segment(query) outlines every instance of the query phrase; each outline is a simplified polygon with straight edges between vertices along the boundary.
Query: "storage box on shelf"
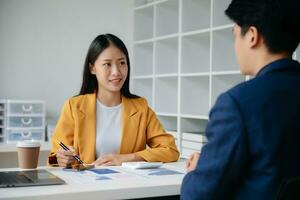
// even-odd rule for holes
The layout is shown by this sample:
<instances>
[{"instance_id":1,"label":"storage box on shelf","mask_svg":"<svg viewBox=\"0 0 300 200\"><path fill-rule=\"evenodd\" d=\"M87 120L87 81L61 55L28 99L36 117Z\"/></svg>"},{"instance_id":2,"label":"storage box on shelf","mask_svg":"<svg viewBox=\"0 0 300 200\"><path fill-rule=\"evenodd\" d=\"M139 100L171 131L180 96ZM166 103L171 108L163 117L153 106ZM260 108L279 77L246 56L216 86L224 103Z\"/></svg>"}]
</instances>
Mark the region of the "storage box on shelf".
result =
<instances>
[{"instance_id":1,"label":"storage box on shelf","mask_svg":"<svg viewBox=\"0 0 300 200\"><path fill-rule=\"evenodd\" d=\"M4 100L0 100L0 143L4 143L5 141L5 128L6 122L5 118L6 106L6 101Z\"/></svg>"},{"instance_id":2,"label":"storage box on shelf","mask_svg":"<svg viewBox=\"0 0 300 200\"><path fill-rule=\"evenodd\" d=\"M15 143L21 140L34 139L34 140L43 141L45 140L45 103L42 101L34 101L12 100L7 100L7 108L6 117L7 121L6 130L6 143Z\"/></svg>"},{"instance_id":3,"label":"storage box on shelf","mask_svg":"<svg viewBox=\"0 0 300 200\"><path fill-rule=\"evenodd\" d=\"M220 93L224 92L238 83L245 81L246 77L240 74L234 51L234 38L232 32L233 23L225 16L224 11L232 0L219 1L215 0L162 0L156 1L136 0L134 11L134 38L132 75L133 75L131 87L136 94L146 97L152 106L167 131L171 131L177 137L177 141L182 157L186 157L195 150L199 151L203 144L203 135L199 134L204 132L207 124L209 111ZM193 140L184 139L187 135L196 136ZM295 57L300 57L298 52Z\"/></svg>"}]
</instances>

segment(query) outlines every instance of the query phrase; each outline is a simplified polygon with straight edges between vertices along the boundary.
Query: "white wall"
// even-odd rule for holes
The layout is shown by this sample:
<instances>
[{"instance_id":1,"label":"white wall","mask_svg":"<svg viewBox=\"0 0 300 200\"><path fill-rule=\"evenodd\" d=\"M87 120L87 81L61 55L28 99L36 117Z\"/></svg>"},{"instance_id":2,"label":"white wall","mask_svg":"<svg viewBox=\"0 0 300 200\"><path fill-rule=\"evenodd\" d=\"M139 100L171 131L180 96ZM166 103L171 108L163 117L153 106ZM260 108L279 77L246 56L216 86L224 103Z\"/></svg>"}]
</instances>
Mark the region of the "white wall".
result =
<instances>
[{"instance_id":1,"label":"white wall","mask_svg":"<svg viewBox=\"0 0 300 200\"><path fill-rule=\"evenodd\" d=\"M51 121L56 121L64 101L70 97L78 94L81 84L83 65L89 44L98 34L107 33L113 33L120 37L124 41L131 52L132 41L133 19L132 12L133 4L133 0L28 0L24 1L16 0L0 0L0 98L11 99L38 99L45 100L47 108L47 118Z\"/></svg>"}]
</instances>

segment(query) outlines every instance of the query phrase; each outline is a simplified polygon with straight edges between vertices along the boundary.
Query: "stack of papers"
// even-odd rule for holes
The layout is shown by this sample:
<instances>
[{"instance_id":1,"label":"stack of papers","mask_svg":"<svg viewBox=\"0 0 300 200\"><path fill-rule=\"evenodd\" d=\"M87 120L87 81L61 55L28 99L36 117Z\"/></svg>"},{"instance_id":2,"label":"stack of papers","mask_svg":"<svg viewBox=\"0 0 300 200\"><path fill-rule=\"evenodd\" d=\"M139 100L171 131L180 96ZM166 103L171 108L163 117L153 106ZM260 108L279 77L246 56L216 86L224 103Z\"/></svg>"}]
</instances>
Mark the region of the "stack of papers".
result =
<instances>
[{"instance_id":1,"label":"stack of papers","mask_svg":"<svg viewBox=\"0 0 300 200\"><path fill-rule=\"evenodd\" d=\"M126 167L132 169L149 169L161 167L164 164L161 162L149 162L141 161L139 162L124 162L122 163L122 167Z\"/></svg>"}]
</instances>

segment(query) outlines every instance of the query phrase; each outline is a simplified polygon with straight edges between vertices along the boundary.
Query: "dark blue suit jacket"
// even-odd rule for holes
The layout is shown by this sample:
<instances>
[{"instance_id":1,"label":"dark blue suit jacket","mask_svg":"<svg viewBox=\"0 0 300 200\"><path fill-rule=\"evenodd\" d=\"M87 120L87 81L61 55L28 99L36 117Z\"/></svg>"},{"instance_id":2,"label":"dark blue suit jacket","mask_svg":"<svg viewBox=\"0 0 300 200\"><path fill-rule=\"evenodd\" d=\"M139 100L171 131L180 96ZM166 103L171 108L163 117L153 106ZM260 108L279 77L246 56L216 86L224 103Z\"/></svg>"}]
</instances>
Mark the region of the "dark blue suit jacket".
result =
<instances>
[{"instance_id":1,"label":"dark blue suit jacket","mask_svg":"<svg viewBox=\"0 0 300 200\"><path fill-rule=\"evenodd\" d=\"M240 84L219 96L210 114L210 119L206 131L208 142L203 148L196 169L186 175L182 183L181 194L181 199L218 200L229 199L252 200L271 200L275 199L279 189L280 184L285 180L291 177L300 176L300 66L299 62L288 59L281 59L265 66L257 75L254 79L248 81Z\"/></svg>"}]
</instances>

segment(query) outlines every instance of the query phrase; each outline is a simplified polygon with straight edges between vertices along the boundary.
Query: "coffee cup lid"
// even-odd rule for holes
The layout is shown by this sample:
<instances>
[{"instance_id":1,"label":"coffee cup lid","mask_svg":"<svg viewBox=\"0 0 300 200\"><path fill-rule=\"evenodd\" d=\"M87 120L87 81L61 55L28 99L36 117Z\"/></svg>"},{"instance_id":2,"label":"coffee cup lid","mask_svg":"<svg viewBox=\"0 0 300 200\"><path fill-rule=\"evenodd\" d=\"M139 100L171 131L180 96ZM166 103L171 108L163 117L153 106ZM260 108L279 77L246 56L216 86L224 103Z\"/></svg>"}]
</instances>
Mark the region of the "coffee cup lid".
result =
<instances>
[{"instance_id":1,"label":"coffee cup lid","mask_svg":"<svg viewBox=\"0 0 300 200\"><path fill-rule=\"evenodd\" d=\"M40 142L33 140L22 140L24 141L19 141L16 146L17 147L40 147Z\"/></svg>"}]
</instances>

